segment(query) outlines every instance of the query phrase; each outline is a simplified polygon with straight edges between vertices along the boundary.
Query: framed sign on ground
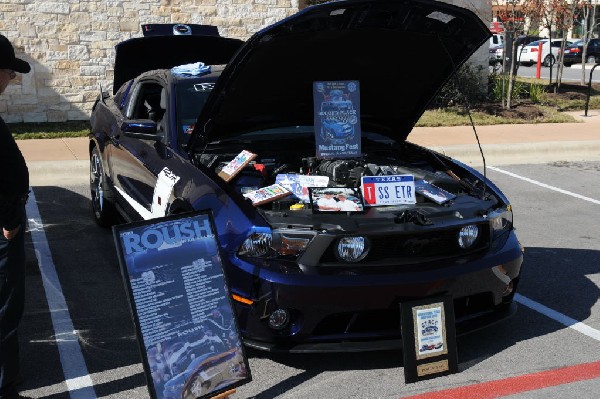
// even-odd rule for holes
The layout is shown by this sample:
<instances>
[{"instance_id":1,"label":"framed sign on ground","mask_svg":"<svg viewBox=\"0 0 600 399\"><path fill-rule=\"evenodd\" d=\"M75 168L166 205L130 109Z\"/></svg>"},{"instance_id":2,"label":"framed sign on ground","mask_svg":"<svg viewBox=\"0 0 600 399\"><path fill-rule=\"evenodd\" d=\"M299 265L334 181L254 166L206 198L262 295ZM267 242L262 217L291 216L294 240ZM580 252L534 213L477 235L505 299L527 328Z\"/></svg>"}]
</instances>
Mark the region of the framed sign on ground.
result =
<instances>
[{"instance_id":1,"label":"framed sign on ground","mask_svg":"<svg viewBox=\"0 0 600 399\"><path fill-rule=\"evenodd\" d=\"M251 381L251 374L240 336L222 263L212 218L210 212L194 212L112 227L113 235L118 253L121 270L136 330L151 399L175 399L210 398Z\"/></svg>"},{"instance_id":2,"label":"framed sign on ground","mask_svg":"<svg viewBox=\"0 0 600 399\"><path fill-rule=\"evenodd\" d=\"M409 383L458 372L458 367L456 337L453 305L452 298L445 296L440 298L432 298L409 302L402 302L401 307L401 323L403 343L404 366L405 382Z\"/></svg>"}]
</instances>

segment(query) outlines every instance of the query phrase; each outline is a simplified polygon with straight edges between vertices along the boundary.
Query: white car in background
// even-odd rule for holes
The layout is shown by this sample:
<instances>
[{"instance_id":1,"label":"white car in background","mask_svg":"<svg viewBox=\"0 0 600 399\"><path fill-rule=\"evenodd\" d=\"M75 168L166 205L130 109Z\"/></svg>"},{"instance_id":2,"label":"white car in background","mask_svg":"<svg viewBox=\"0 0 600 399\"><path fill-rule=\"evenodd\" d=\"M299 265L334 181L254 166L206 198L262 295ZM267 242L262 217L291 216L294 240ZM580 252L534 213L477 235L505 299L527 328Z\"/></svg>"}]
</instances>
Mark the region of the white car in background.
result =
<instances>
[{"instance_id":1,"label":"white car in background","mask_svg":"<svg viewBox=\"0 0 600 399\"><path fill-rule=\"evenodd\" d=\"M565 40L560 38L556 39L543 39L532 42L524 46L518 46L517 57L521 65L530 66L538 62L539 44L542 43L542 54L541 59L542 65L548 67L553 65L556 61L561 47L561 43ZM573 42L566 39L566 46L567 46Z\"/></svg>"}]
</instances>

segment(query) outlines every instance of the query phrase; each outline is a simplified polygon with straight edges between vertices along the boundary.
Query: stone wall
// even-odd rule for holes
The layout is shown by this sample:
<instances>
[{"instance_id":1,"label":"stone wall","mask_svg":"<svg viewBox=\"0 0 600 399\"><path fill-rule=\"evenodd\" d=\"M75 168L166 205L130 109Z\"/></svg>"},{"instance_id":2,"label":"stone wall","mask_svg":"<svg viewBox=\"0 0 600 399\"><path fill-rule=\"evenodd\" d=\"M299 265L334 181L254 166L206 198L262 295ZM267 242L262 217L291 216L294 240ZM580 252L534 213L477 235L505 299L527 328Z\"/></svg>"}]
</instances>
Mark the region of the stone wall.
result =
<instances>
[{"instance_id":1,"label":"stone wall","mask_svg":"<svg viewBox=\"0 0 600 399\"><path fill-rule=\"evenodd\" d=\"M21 75L9 85L6 91L0 98L0 110L6 122L56 122L87 119L100 87L111 88L112 82L115 44L129 38L142 36L140 25L148 23L170 23L174 22L217 25L222 36L246 39L261 28L280 20L298 11L298 0L55 0L0 0L0 32L9 38L15 47L17 57L25 59L33 66L31 73Z\"/></svg>"}]
</instances>

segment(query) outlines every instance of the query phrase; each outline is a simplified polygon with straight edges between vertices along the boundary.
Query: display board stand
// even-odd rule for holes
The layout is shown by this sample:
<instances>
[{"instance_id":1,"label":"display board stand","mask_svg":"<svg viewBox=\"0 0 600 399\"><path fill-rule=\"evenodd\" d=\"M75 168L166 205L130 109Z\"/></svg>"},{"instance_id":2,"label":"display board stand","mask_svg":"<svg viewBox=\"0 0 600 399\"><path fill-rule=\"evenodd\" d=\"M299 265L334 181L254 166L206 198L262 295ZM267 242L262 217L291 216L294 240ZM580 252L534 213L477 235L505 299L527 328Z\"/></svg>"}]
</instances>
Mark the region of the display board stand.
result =
<instances>
[{"instance_id":1,"label":"display board stand","mask_svg":"<svg viewBox=\"0 0 600 399\"><path fill-rule=\"evenodd\" d=\"M113 234L141 353L151 399L178 398L226 398L233 393L231 389L251 381L250 369L241 339L232 301L219 252L219 248L211 212L192 212L113 227Z\"/></svg>"},{"instance_id":2,"label":"display board stand","mask_svg":"<svg viewBox=\"0 0 600 399\"><path fill-rule=\"evenodd\" d=\"M454 313L452 297L445 296L438 298L430 298L422 300L401 303L401 323L403 343L404 366L405 382L410 383L439 376L451 374L458 371L457 351Z\"/></svg>"}]
</instances>

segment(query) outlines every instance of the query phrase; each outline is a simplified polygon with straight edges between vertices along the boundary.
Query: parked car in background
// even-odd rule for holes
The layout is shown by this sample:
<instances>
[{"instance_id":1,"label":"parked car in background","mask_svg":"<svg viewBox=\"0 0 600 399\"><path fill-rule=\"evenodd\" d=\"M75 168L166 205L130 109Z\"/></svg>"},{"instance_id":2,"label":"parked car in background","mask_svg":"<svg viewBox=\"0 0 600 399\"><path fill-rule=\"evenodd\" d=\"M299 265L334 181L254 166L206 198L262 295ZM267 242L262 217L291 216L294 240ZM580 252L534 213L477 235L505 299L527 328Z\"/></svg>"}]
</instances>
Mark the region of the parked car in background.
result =
<instances>
[{"instance_id":1,"label":"parked car in background","mask_svg":"<svg viewBox=\"0 0 600 399\"><path fill-rule=\"evenodd\" d=\"M490 45L489 52L489 65L498 68L502 65L503 61L503 56L506 60L510 59L510 54L506 54L505 51L506 44L502 38L502 44L494 45L495 46ZM539 36L521 35L516 40L515 44L518 49L522 46L534 41L542 39ZM516 56L518 60L519 56L517 51Z\"/></svg>"},{"instance_id":2,"label":"parked car in background","mask_svg":"<svg viewBox=\"0 0 600 399\"><path fill-rule=\"evenodd\" d=\"M583 40L580 40L568 46L565 50L563 61L564 66L570 66L577 63L582 63L583 47L584 43ZM600 39L596 38L590 40L588 44L586 55L586 63L596 63L600 61Z\"/></svg>"},{"instance_id":3,"label":"parked car in background","mask_svg":"<svg viewBox=\"0 0 600 399\"><path fill-rule=\"evenodd\" d=\"M489 54L490 52L489 61L490 66L499 66L502 64L502 60L504 49L504 35L497 33L493 33L489 40Z\"/></svg>"},{"instance_id":4,"label":"parked car in background","mask_svg":"<svg viewBox=\"0 0 600 399\"><path fill-rule=\"evenodd\" d=\"M541 59L543 66L548 67L552 66L556 61L558 57L562 43L565 42L565 39L557 38L559 39L541 39L519 47L517 51L517 58L521 65L530 66L537 63L539 55L539 44L542 43ZM567 40L566 45L572 44L572 41Z\"/></svg>"},{"instance_id":5,"label":"parked car in background","mask_svg":"<svg viewBox=\"0 0 600 399\"><path fill-rule=\"evenodd\" d=\"M489 45L490 49L504 44L504 35L502 34L492 34L492 35L489 39Z\"/></svg>"}]
</instances>

